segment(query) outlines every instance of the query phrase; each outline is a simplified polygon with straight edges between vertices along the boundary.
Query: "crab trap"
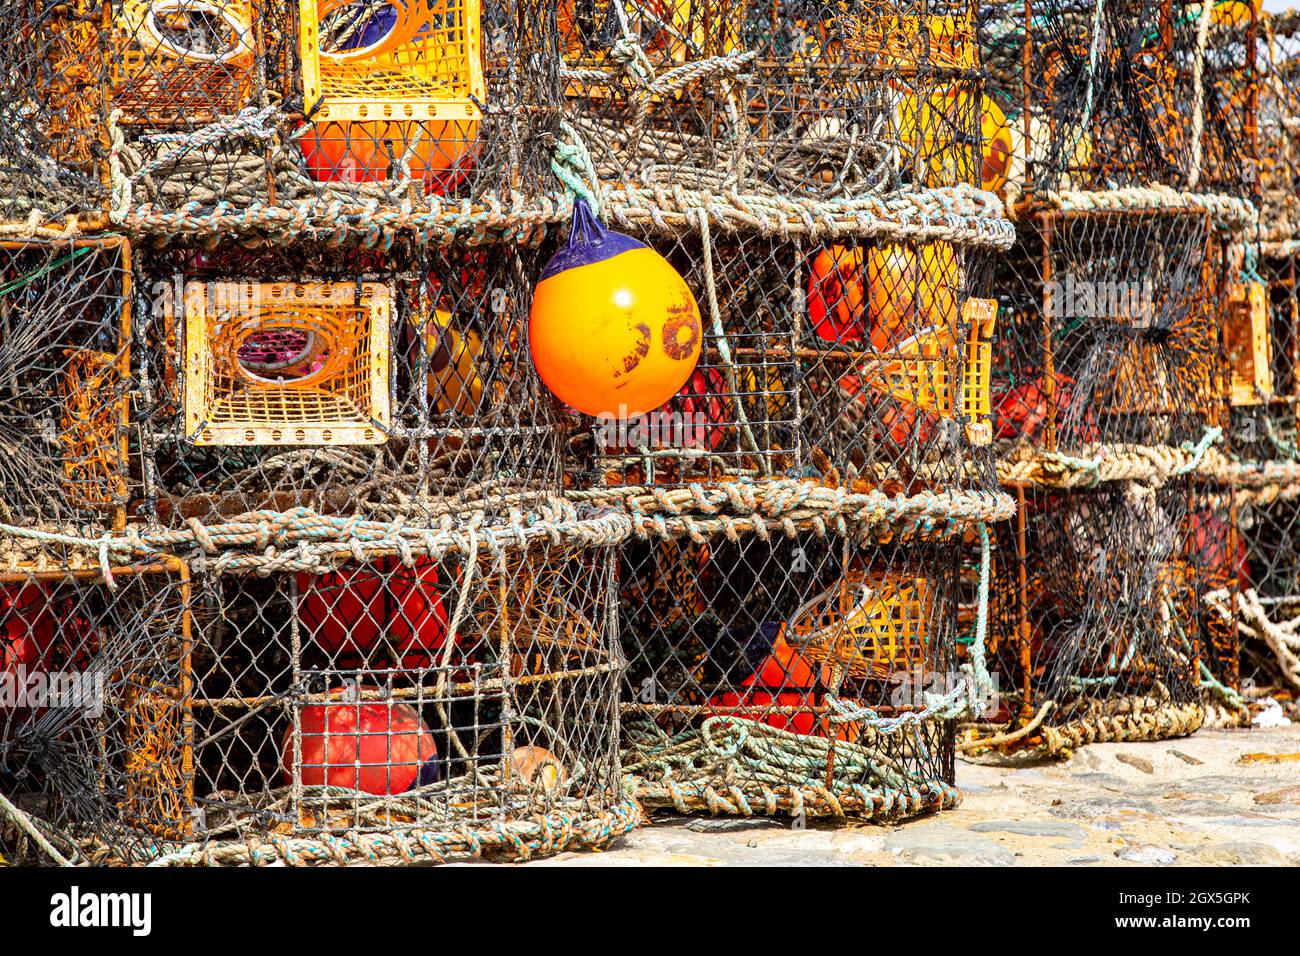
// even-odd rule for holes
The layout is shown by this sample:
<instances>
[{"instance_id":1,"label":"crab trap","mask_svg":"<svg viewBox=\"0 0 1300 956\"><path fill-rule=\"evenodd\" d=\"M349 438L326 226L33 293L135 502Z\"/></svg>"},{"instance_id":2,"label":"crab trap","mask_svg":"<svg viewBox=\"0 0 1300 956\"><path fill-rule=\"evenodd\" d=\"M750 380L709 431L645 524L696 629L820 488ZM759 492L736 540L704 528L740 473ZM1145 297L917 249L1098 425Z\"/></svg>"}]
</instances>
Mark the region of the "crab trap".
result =
<instances>
[{"instance_id":1,"label":"crab trap","mask_svg":"<svg viewBox=\"0 0 1300 956\"><path fill-rule=\"evenodd\" d=\"M1266 15L1261 18L1260 40L1259 127L1261 169L1261 240L1268 245L1283 246L1300 234L1300 145L1294 118L1300 115L1300 19L1293 13Z\"/></svg>"},{"instance_id":2,"label":"crab trap","mask_svg":"<svg viewBox=\"0 0 1300 956\"><path fill-rule=\"evenodd\" d=\"M0 11L18 38L0 57L5 79L0 87L0 114L6 119L5 219L57 225L75 215L83 222L130 221L146 229L183 231L218 209L260 210L319 200L357 206L424 204L427 197L519 193L548 169L549 151L536 138L554 132L561 92L555 34L542 28L555 8L546 0L360 0L76 0L70 4L6 0Z\"/></svg>"},{"instance_id":3,"label":"crab trap","mask_svg":"<svg viewBox=\"0 0 1300 956\"><path fill-rule=\"evenodd\" d=\"M243 537L220 525L195 537L193 586L183 562L101 568L8 574L1 586L5 675L52 668L91 673L104 687L91 717L67 716L19 697L4 712L0 767L47 844L65 858L79 853L100 862L153 862L167 865L442 861L467 855L511 859L600 844L636 825L639 811L624 798L617 751L618 699L625 664L615 634L615 533L594 534L592 548L530 520L530 537L510 540L475 524L395 532L391 522L350 521L337 526L287 516L271 534L272 547L247 549Z\"/></svg>"},{"instance_id":4,"label":"crab trap","mask_svg":"<svg viewBox=\"0 0 1300 956\"><path fill-rule=\"evenodd\" d=\"M856 491L993 490L989 378L997 319L995 303L969 296L985 253L945 241L842 241L811 246L752 235L706 236L702 240L687 233L663 251L691 289L703 315L700 359L676 397L648 414L598 416L594 426L594 466L605 484L674 486L744 480L762 483L815 475Z\"/></svg>"},{"instance_id":5,"label":"crab trap","mask_svg":"<svg viewBox=\"0 0 1300 956\"><path fill-rule=\"evenodd\" d=\"M624 665L612 628L614 555L611 549L556 546L443 553L385 554L369 550L357 561L342 542L325 562L290 561L282 573L250 573L264 563L258 553L223 552L195 591L193 664L194 796L186 845L172 850L171 862L255 863L279 856L290 864L382 859L394 862L483 854L515 858L603 842L636 822L635 810L623 802L616 750L617 698Z\"/></svg>"},{"instance_id":6,"label":"crab trap","mask_svg":"<svg viewBox=\"0 0 1300 956\"><path fill-rule=\"evenodd\" d=\"M96 562L79 569L70 566L0 572L0 788L26 815L33 828L27 832L7 820L0 832L0 845L10 861L36 863L63 862L120 863L146 860L157 842L186 839L191 829L195 776L191 670L190 587L186 564L166 558L113 567L107 576Z\"/></svg>"},{"instance_id":7,"label":"crab trap","mask_svg":"<svg viewBox=\"0 0 1300 956\"><path fill-rule=\"evenodd\" d=\"M1016 518L997 527L989 602L988 667L997 675L1001 706L990 718L999 728L993 735L975 733L962 746L970 750L1036 748L1053 755L1099 741L1160 739L1193 733L1202 723L1199 627L1200 573L1188 546L1195 519L1188 514L1188 484L1177 481L1158 489L1138 482L1121 482L1086 490L1018 486Z\"/></svg>"},{"instance_id":8,"label":"crab trap","mask_svg":"<svg viewBox=\"0 0 1300 956\"><path fill-rule=\"evenodd\" d=\"M941 2L751 3L717 0L691 4L559 0L557 12L570 121L586 144L600 179L646 187L686 187L814 199L849 199L869 194L981 184L978 149L980 120L974 4L959 0Z\"/></svg>"},{"instance_id":9,"label":"crab trap","mask_svg":"<svg viewBox=\"0 0 1300 956\"><path fill-rule=\"evenodd\" d=\"M1239 475L1239 486L1234 490L1235 522L1224 537L1231 547L1222 554L1232 573L1225 585L1206 594L1207 614L1221 630L1234 629L1241 645L1238 672L1245 704L1271 697L1293 709L1300 693L1300 560L1295 543L1300 514L1300 483L1293 463L1263 466L1248 476ZM1214 675L1230 686L1236 686L1218 674Z\"/></svg>"},{"instance_id":10,"label":"crab trap","mask_svg":"<svg viewBox=\"0 0 1300 956\"><path fill-rule=\"evenodd\" d=\"M81 0L56 4L26 0L7 0L2 16L18 34L3 54L4 88L0 98L8 139L4 218L55 222L73 216L103 223L110 209L120 210L142 178L178 163L194 175L203 172L209 189L234 193L271 168L270 133L260 122L290 93L287 4L281 0Z\"/></svg>"},{"instance_id":11,"label":"crab trap","mask_svg":"<svg viewBox=\"0 0 1300 956\"><path fill-rule=\"evenodd\" d=\"M140 328L143 489L132 514L169 523L307 506L321 513L441 514L480 507L487 497L553 493L561 486L563 441L569 420L542 386L528 354L525 330L537 252L524 246L390 250L387 254L331 251L300 245L290 253L172 251L142 264L153 309Z\"/></svg>"},{"instance_id":12,"label":"crab trap","mask_svg":"<svg viewBox=\"0 0 1300 956\"><path fill-rule=\"evenodd\" d=\"M625 546L621 587L621 635L629 660L624 698L624 765L644 806L716 813L893 819L954 807L952 719L971 691L954 662L958 551L951 542L903 541L876 543L806 526L803 532L769 535L713 533L645 538Z\"/></svg>"},{"instance_id":13,"label":"crab trap","mask_svg":"<svg viewBox=\"0 0 1300 956\"><path fill-rule=\"evenodd\" d=\"M1013 255L1000 262L997 284L1003 318L992 376L996 445L1003 462L1036 457L1040 452L1074 454L1097 445L1178 449L1183 442L1201 443L1210 429L1227 423L1220 326L1225 269L1209 215L1200 209L1046 211L1025 227ZM1108 469L1122 469L1119 459L1134 450L1114 449ZM1019 464L1010 472L1024 478Z\"/></svg>"},{"instance_id":14,"label":"crab trap","mask_svg":"<svg viewBox=\"0 0 1300 956\"><path fill-rule=\"evenodd\" d=\"M128 428L130 421L131 290L130 249L124 240L110 237L71 241L0 241L0 384L5 399L0 405L0 522L37 532L88 531L121 527L129 499Z\"/></svg>"},{"instance_id":15,"label":"crab trap","mask_svg":"<svg viewBox=\"0 0 1300 956\"><path fill-rule=\"evenodd\" d=\"M1028 4L1012 0L982 5L980 39L982 61L989 74L985 123L1000 133L1011 154L1009 196L1040 196L1063 190L1110 191L1154 186L1233 196L1254 196L1259 188L1257 101L1260 52L1254 6L1244 2L1185 2L1181 0L1104 0L1098 3L1057 0Z\"/></svg>"}]
</instances>

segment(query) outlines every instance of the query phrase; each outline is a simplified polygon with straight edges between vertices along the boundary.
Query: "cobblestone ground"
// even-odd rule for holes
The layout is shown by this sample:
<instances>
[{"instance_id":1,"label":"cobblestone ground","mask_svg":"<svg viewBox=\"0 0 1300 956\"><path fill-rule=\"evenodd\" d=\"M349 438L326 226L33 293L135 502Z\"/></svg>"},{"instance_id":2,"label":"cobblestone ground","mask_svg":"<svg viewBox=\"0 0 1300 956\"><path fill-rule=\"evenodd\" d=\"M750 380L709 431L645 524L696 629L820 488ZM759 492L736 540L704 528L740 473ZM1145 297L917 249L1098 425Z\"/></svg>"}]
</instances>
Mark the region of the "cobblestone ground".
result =
<instances>
[{"instance_id":1,"label":"cobblestone ground","mask_svg":"<svg viewBox=\"0 0 1300 956\"><path fill-rule=\"evenodd\" d=\"M1202 731L1193 737L1167 742L1102 744L1081 748L1069 761L1026 763L960 761L957 776L965 798L959 809L893 826L811 824L799 831L784 822L698 817L657 817L655 823L622 839L602 853L568 854L532 864L537 866L646 865L722 866L733 865L1074 865L1078 866L1181 865L1300 865L1300 725L1272 729Z\"/></svg>"}]
</instances>

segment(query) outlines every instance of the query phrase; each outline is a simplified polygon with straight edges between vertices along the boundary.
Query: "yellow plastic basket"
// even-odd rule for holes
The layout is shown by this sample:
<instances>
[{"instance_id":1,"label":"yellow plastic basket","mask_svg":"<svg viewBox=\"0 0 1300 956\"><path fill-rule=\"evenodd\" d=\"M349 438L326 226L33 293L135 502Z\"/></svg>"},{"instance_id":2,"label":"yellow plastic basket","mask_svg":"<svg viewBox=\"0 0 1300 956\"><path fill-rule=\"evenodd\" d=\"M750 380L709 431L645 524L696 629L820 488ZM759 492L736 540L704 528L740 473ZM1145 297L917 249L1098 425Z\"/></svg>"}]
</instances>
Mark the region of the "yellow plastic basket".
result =
<instances>
[{"instance_id":1,"label":"yellow plastic basket","mask_svg":"<svg viewBox=\"0 0 1300 956\"><path fill-rule=\"evenodd\" d=\"M991 338L995 328L997 304L994 300L968 299L963 306L963 317L970 330L965 346L964 367L957 388L953 387L953 370L957 367L956 336L952 328L944 326L923 330L898 345L889 358L866 362L861 367L862 378L867 385L900 401L945 418L953 418L959 409L967 418L967 435L972 444L987 445L992 439L989 391L992 353Z\"/></svg>"},{"instance_id":2,"label":"yellow plastic basket","mask_svg":"<svg viewBox=\"0 0 1300 956\"><path fill-rule=\"evenodd\" d=\"M392 295L383 283L191 282L185 288L186 325L184 411L186 434L198 445L357 445L384 443L390 423L388 346Z\"/></svg>"},{"instance_id":3,"label":"yellow plastic basket","mask_svg":"<svg viewBox=\"0 0 1300 956\"><path fill-rule=\"evenodd\" d=\"M1235 406L1259 405L1267 401L1273 394L1273 385L1267 287L1261 282L1235 283L1230 287L1224 325L1224 338L1228 355L1230 372L1231 403Z\"/></svg>"},{"instance_id":4,"label":"yellow plastic basket","mask_svg":"<svg viewBox=\"0 0 1300 956\"><path fill-rule=\"evenodd\" d=\"M474 99L482 102L486 93L481 61L481 0L392 0L386 9L392 11L390 29L369 14L359 15L353 0L299 0L299 45L305 101L316 122L345 121L478 121L482 114Z\"/></svg>"},{"instance_id":5,"label":"yellow plastic basket","mask_svg":"<svg viewBox=\"0 0 1300 956\"><path fill-rule=\"evenodd\" d=\"M117 8L110 34L111 103L123 124L163 126L212 122L216 117L235 114L251 102L255 91L255 67L259 45L256 28L256 13L251 0L126 0Z\"/></svg>"},{"instance_id":6,"label":"yellow plastic basket","mask_svg":"<svg viewBox=\"0 0 1300 956\"><path fill-rule=\"evenodd\" d=\"M855 679L883 678L897 671L924 667L928 653L928 628L934 601L926 577L891 577L850 570L838 584L811 599L793 614L784 631L787 642L808 657L843 670L844 674Z\"/></svg>"}]
</instances>

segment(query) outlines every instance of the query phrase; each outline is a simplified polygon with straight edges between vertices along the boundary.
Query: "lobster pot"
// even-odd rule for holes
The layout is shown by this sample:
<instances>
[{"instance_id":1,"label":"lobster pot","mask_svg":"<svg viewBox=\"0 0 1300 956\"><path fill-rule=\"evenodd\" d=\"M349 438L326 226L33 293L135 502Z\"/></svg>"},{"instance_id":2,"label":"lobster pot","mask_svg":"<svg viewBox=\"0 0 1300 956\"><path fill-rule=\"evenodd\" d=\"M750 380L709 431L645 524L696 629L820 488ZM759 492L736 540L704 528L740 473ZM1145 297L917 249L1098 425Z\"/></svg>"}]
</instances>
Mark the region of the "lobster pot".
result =
<instances>
[{"instance_id":1,"label":"lobster pot","mask_svg":"<svg viewBox=\"0 0 1300 956\"><path fill-rule=\"evenodd\" d=\"M1238 286L1239 294L1230 299L1225 318L1225 343L1232 402L1232 448L1241 459L1255 462L1292 461L1296 459L1297 363L1300 352L1297 330L1300 325L1300 301L1297 297L1299 265L1294 254L1262 257L1257 264L1258 279Z\"/></svg>"},{"instance_id":2,"label":"lobster pot","mask_svg":"<svg viewBox=\"0 0 1300 956\"><path fill-rule=\"evenodd\" d=\"M689 234L659 248L685 278L702 310L704 333L700 363L675 398L643 417L595 422L595 455L605 483L670 486L747 478L759 481L815 475L851 483L854 491L922 486L934 489L991 489L989 379L996 314L995 303L968 296L984 253L948 242L845 241L810 245L759 236L730 234L706 241Z\"/></svg>"},{"instance_id":3,"label":"lobster pot","mask_svg":"<svg viewBox=\"0 0 1300 956\"><path fill-rule=\"evenodd\" d=\"M399 861L485 854L513 858L600 843L635 823L635 811L622 802L616 742L623 661L613 633L614 556L611 550L546 546L482 556L372 555L306 571L260 574L258 554L223 554L211 564L227 573L205 575L196 594L193 709L197 735L194 802L201 850L184 856L181 862L248 863L251 845L294 862L335 858L325 845L342 839L343 860ZM278 851L266 844L289 837Z\"/></svg>"},{"instance_id":4,"label":"lobster pot","mask_svg":"<svg viewBox=\"0 0 1300 956\"><path fill-rule=\"evenodd\" d=\"M179 219L193 221L221 209L327 204L420 208L435 198L517 194L547 171L554 129L562 90L553 28L554 0L418 0L407 2L332 0L78 0L58 5L30 0L3 0L0 15L16 36L0 56L0 112L5 118L6 155L0 217L7 220L106 222L109 211L142 213L144 228L169 228L164 217L183 209Z\"/></svg>"},{"instance_id":5,"label":"lobster pot","mask_svg":"<svg viewBox=\"0 0 1300 956\"><path fill-rule=\"evenodd\" d=\"M1300 483L1296 482L1293 467L1285 474L1271 474L1261 471L1252 485L1236 489L1236 547L1228 556L1235 565L1237 590L1216 591L1207 596L1208 612L1226 628L1235 625L1240 642L1240 683L1247 700L1274 697L1295 716L1294 703L1300 693L1300 562L1296 544L1300 521Z\"/></svg>"},{"instance_id":6,"label":"lobster pot","mask_svg":"<svg viewBox=\"0 0 1300 956\"><path fill-rule=\"evenodd\" d=\"M974 4L963 1L878 3L859 0L823 7L766 0L715 0L686 4L559 0L557 9L567 116L588 147L600 178L623 184L775 193L810 200L834 200L897 190L979 185L979 109Z\"/></svg>"},{"instance_id":7,"label":"lobster pot","mask_svg":"<svg viewBox=\"0 0 1300 956\"><path fill-rule=\"evenodd\" d=\"M190 669L189 587L185 564L168 559L112 568L109 580L95 562L0 572L0 789L25 811L63 859L97 863L144 862L152 857L160 844L189 838L194 777ZM12 862L49 863L51 859L20 830L0 826L0 848Z\"/></svg>"},{"instance_id":8,"label":"lobster pot","mask_svg":"<svg viewBox=\"0 0 1300 956\"><path fill-rule=\"evenodd\" d=\"M1261 238L1266 242L1283 243L1300 233L1300 145L1297 141L1294 119L1300 112L1300 61L1300 21L1292 11L1279 15L1266 14L1261 18L1259 36L1261 54L1258 61L1261 78L1259 86L1258 117L1261 170Z\"/></svg>"},{"instance_id":9,"label":"lobster pot","mask_svg":"<svg viewBox=\"0 0 1300 956\"><path fill-rule=\"evenodd\" d=\"M1259 184L1259 147L1256 122L1259 66L1258 29L1250 3L1203 4L1184 0L1120 0L1094 5L1048 0L1027 11L1020 1L983 3L979 53L988 72L986 123L1005 130L1012 153L1009 191L1016 195L1064 190L1105 190L1158 183L1180 189L1237 196L1256 196Z\"/></svg>"},{"instance_id":10,"label":"lobster pot","mask_svg":"<svg viewBox=\"0 0 1300 956\"><path fill-rule=\"evenodd\" d=\"M144 199L185 198L185 188L160 188L158 182L181 173L212 191L234 193L263 186L275 165L276 123L261 124L270 114L269 106L291 94L289 0L79 0L59 5L5 0L2 19L16 34L3 55L4 88L0 95L14 162L6 165L3 218L57 221L73 216L103 221L113 200L114 176L127 177ZM123 137L116 173L110 158L116 136ZM231 121L258 113L254 128Z\"/></svg>"},{"instance_id":11,"label":"lobster pot","mask_svg":"<svg viewBox=\"0 0 1300 956\"><path fill-rule=\"evenodd\" d=\"M629 543L624 550L620 588L621 638L629 660L624 696L623 762L643 805L714 813L829 816L892 819L955 806L951 720L921 717L926 692L946 690L956 675L953 659L957 605L957 550L949 544L902 542L877 545L811 530L789 536L725 535L655 539ZM887 724L909 712L900 729Z\"/></svg>"},{"instance_id":12,"label":"lobster pot","mask_svg":"<svg viewBox=\"0 0 1300 956\"><path fill-rule=\"evenodd\" d=\"M125 241L109 237L100 240L0 242L0 391L0 522L51 531L106 529L120 524L132 487L127 462L130 388L130 252Z\"/></svg>"},{"instance_id":13,"label":"lobster pot","mask_svg":"<svg viewBox=\"0 0 1300 956\"><path fill-rule=\"evenodd\" d=\"M1158 489L1138 482L1120 482L1089 489L1064 490L1027 486L1017 488L1018 512L1014 520L997 526L989 604L989 668L995 672L1002 706L990 718L1022 733L1008 747L1037 747L1054 754L1097 741L1161 739L1193 733L1202 723L1198 629L1199 577L1188 544L1197 519L1189 514L1187 482L1174 481Z\"/></svg>"},{"instance_id":14,"label":"lobster pot","mask_svg":"<svg viewBox=\"0 0 1300 956\"><path fill-rule=\"evenodd\" d=\"M1026 450L1073 453L1098 443L1168 446L1201 439L1207 427L1225 424L1226 412L1221 367L1222 259L1207 213L1197 209L1145 210L1044 211L1022 231L1018 244L995 278L1003 315L992 381L996 444L1000 458L1021 454Z\"/></svg>"},{"instance_id":15,"label":"lobster pot","mask_svg":"<svg viewBox=\"0 0 1300 956\"><path fill-rule=\"evenodd\" d=\"M309 507L320 513L439 514L484 506L489 491L529 495L559 487L565 418L538 378L528 355L525 331L537 254L527 247L396 248L385 254L297 247L258 254L182 252L150 260L145 267L153 310L143 335L148 345L142 361L146 413L140 431L146 491L134 514L167 522L216 519L249 511Z\"/></svg>"}]
</instances>

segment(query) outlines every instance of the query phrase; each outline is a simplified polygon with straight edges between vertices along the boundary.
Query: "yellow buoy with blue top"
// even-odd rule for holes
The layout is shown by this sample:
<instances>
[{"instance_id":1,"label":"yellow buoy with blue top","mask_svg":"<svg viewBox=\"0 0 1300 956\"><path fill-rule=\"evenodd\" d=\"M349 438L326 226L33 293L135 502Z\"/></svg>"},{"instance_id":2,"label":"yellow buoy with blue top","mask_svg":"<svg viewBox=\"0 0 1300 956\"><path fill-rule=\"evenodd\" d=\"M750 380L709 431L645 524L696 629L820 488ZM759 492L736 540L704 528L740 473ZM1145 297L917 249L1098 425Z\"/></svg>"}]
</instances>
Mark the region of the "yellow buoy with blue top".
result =
<instances>
[{"instance_id":1,"label":"yellow buoy with blue top","mask_svg":"<svg viewBox=\"0 0 1300 956\"><path fill-rule=\"evenodd\" d=\"M651 412L671 399L689 379L699 360L702 346L702 324L696 300L683 278L661 255L630 236L604 229L582 198L575 201L570 242L548 262L536 287L530 313L530 348L535 366L545 385L566 404L589 415L605 418L626 418Z\"/></svg>"}]
</instances>

